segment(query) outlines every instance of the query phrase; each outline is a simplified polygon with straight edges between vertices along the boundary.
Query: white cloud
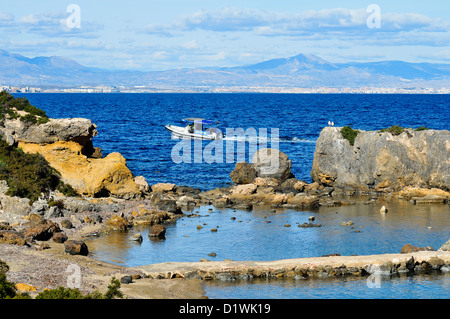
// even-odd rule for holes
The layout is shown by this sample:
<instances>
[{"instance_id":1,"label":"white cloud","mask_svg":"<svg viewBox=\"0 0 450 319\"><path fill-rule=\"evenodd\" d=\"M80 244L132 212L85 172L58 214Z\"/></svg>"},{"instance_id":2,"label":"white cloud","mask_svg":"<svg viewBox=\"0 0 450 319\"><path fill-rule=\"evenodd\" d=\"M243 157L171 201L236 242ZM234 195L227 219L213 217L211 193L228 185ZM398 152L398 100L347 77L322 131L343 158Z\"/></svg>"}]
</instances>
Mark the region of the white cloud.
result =
<instances>
[{"instance_id":1,"label":"white cloud","mask_svg":"<svg viewBox=\"0 0 450 319\"><path fill-rule=\"evenodd\" d=\"M198 42L197 44L197 40L194 40L181 44L181 47L188 50L198 49L199 47Z\"/></svg>"},{"instance_id":2,"label":"white cloud","mask_svg":"<svg viewBox=\"0 0 450 319\"><path fill-rule=\"evenodd\" d=\"M0 27L5 26L9 26L14 20L14 16L11 14L7 12L5 12L0 10Z\"/></svg>"},{"instance_id":3,"label":"white cloud","mask_svg":"<svg viewBox=\"0 0 450 319\"><path fill-rule=\"evenodd\" d=\"M73 28L68 25L67 20L70 14L63 12L46 12L44 13L27 15L22 17L18 24L22 31L35 34L38 34L50 37L72 37L93 38L98 37L97 32L103 28L101 25L87 21L82 21L81 28Z\"/></svg>"},{"instance_id":4,"label":"white cloud","mask_svg":"<svg viewBox=\"0 0 450 319\"><path fill-rule=\"evenodd\" d=\"M450 61L450 49L446 50L445 50L430 54L426 55L423 54L418 56L421 59L432 61Z\"/></svg>"},{"instance_id":5,"label":"white cloud","mask_svg":"<svg viewBox=\"0 0 450 319\"><path fill-rule=\"evenodd\" d=\"M370 14L365 8L357 9L335 8L314 11L310 10L299 13L281 12L269 12L258 9L247 9L230 7L215 11L200 10L188 16L182 17L174 23L166 25L149 25L146 32L156 34L176 36L176 32L182 32L196 30L219 32L229 32L233 31L246 32L254 32L258 35L265 36L298 36L319 33L339 34L340 36L353 35L363 32L368 33L374 31L367 26L367 20ZM381 28L375 31L380 32L389 32L412 31L418 30L426 32L444 32L450 30L450 24L442 19L429 17L416 13L385 13L381 12Z\"/></svg>"}]
</instances>

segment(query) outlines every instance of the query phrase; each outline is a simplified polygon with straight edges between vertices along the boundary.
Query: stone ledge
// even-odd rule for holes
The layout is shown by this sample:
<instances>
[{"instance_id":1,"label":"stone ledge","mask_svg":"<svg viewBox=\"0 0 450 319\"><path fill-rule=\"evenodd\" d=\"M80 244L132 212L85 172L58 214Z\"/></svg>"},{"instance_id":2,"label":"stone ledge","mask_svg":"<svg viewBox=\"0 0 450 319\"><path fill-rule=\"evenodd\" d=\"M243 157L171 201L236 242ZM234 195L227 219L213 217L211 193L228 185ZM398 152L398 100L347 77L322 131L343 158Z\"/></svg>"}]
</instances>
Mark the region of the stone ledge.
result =
<instances>
[{"instance_id":1,"label":"stone ledge","mask_svg":"<svg viewBox=\"0 0 450 319\"><path fill-rule=\"evenodd\" d=\"M431 265L429 261L440 260L449 270L450 260L450 251L423 251L409 254L390 254L355 256L335 256L277 260L273 261L225 261L203 262L171 262L142 266L132 267L132 269L143 271L148 276L155 279L188 278L207 280L227 280L274 277L294 278L298 276L305 277L314 277L323 274L327 276L354 275L361 276L370 275L375 266L383 268L390 267L389 273L394 274L394 270L399 270L413 260L413 265Z\"/></svg>"}]
</instances>

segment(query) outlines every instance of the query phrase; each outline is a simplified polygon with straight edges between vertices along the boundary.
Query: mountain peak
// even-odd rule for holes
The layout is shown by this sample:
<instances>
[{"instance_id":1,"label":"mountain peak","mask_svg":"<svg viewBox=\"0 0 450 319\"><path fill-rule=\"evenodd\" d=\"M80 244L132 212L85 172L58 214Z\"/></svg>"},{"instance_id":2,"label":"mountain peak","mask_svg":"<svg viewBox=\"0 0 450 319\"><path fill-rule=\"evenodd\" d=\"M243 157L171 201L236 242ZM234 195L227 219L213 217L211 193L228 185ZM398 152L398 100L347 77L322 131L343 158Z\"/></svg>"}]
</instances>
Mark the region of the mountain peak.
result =
<instances>
[{"instance_id":1,"label":"mountain peak","mask_svg":"<svg viewBox=\"0 0 450 319\"><path fill-rule=\"evenodd\" d=\"M58 56L28 58L19 54L11 53L0 49L0 83L8 85L66 85L70 86L85 85L128 85L132 86L141 85L151 86L155 84L164 83L168 86L184 88L200 86L221 87L233 86L290 87L365 87L369 86L404 87L407 79L407 85L411 86L413 82L421 86L430 84L435 87L436 83L445 87L450 81L450 64L412 63L397 61L385 61L366 63L331 63L315 55L301 53L290 57L273 59L250 65L225 68L206 68L184 69L150 72L140 72L136 71L122 72L110 71L84 66L72 59Z\"/></svg>"},{"instance_id":2,"label":"mountain peak","mask_svg":"<svg viewBox=\"0 0 450 319\"><path fill-rule=\"evenodd\" d=\"M297 55L287 58L282 58L269 60L245 67L243 68L254 71L277 72L288 72L290 73L305 70L334 70L338 68L329 62L317 56L313 55L306 55L301 53Z\"/></svg>"},{"instance_id":3,"label":"mountain peak","mask_svg":"<svg viewBox=\"0 0 450 319\"><path fill-rule=\"evenodd\" d=\"M31 59L30 63L40 66L52 67L57 68L74 68L78 69L80 68L84 68L84 66L83 66L74 60L70 58L57 56L53 56L49 57L40 56L32 59Z\"/></svg>"}]
</instances>

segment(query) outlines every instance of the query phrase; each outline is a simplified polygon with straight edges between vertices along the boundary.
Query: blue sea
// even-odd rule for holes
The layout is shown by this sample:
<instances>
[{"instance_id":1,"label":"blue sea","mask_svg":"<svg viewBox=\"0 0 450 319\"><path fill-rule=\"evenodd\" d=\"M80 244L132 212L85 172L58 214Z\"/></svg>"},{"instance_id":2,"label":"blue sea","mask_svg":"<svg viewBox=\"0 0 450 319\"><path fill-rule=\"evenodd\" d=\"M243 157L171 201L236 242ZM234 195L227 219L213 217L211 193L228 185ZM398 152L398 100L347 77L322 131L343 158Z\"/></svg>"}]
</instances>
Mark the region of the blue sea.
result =
<instances>
[{"instance_id":1,"label":"blue sea","mask_svg":"<svg viewBox=\"0 0 450 319\"><path fill-rule=\"evenodd\" d=\"M337 126L349 125L356 129L377 130L395 125L415 128L423 126L433 129L450 129L450 95L270 94L39 94L14 94L27 97L32 104L46 111L49 117L60 118L82 117L91 119L98 127L99 134L94 139L94 146L100 147L105 155L112 152L121 152L134 175L143 175L149 183L168 182L207 190L230 185L230 173L236 163L227 163L224 154L223 162L207 163L174 163L171 150L181 141L171 139L170 133L163 127L167 124L182 125L181 118L198 117L219 121L218 127L224 131L228 128L266 130L278 129L278 136L268 136L267 146L277 143L280 150L292 160L292 173L299 179L311 181L310 173L316 141L322 129L330 120ZM230 209L214 209L211 213L206 206L197 209L199 217L179 219L176 224L168 226L165 241L151 242L146 235L149 229L134 229L127 233L116 233L90 241L88 245L93 257L126 266L134 266L171 261L197 261L202 258L217 260L269 260L320 256L325 254L358 255L396 253L407 243L422 247L430 245L436 249L450 238L450 206L413 205L405 201L400 203L378 202L373 205L357 205L337 207L324 207L310 211L280 210L276 212L260 210L249 212ZM341 280L207 283L205 289L209 298L281 298L285 299L326 298L377 298L381 299L404 298L450 298L449 282L450 275L393 278L382 282L381 289L369 289L365 280ZM307 221L312 214L323 227L305 229L297 226ZM134 232L141 232L145 240L140 245L127 240ZM390 212L385 215L378 214L379 206L387 204ZM353 227L342 227L339 223L350 220L354 222ZM246 142L245 156L248 161L252 154ZM202 142L201 151L205 149L209 142ZM217 227L218 232L210 232L211 227ZM214 251L217 257L207 256ZM200 223L204 229L196 229Z\"/></svg>"},{"instance_id":2,"label":"blue sea","mask_svg":"<svg viewBox=\"0 0 450 319\"><path fill-rule=\"evenodd\" d=\"M267 129L269 139L266 146L271 146L272 141L276 141L280 150L288 155L292 162L292 172L297 178L307 181L311 181L310 173L316 141L322 128L332 120L336 126L349 125L356 129L377 130L395 125L416 128L422 126L434 129L449 129L450 107L450 95L317 94L59 94L38 94L14 94L18 96L26 96L32 104L46 111L49 117L60 118L82 117L91 119L98 127L98 136L94 138L94 146L100 147L105 155L111 152L120 152L127 160L128 165L134 175L143 175L149 183L168 182L207 190L228 185L231 181L229 175L235 164L227 162L225 148L222 163L218 160L213 165L206 163L194 163L194 154L191 163L173 163L171 150L179 141L172 140L169 132L163 128L166 124L187 125L180 120L190 117L197 117L219 121L218 127L225 133L227 128L246 130L253 127L260 137L260 129ZM270 140L272 129L278 129L278 139ZM248 163L252 155L248 150L244 157ZM204 141L203 150L208 145ZM238 150L237 141L234 149ZM194 145L191 150L193 155Z\"/></svg>"}]
</instances>

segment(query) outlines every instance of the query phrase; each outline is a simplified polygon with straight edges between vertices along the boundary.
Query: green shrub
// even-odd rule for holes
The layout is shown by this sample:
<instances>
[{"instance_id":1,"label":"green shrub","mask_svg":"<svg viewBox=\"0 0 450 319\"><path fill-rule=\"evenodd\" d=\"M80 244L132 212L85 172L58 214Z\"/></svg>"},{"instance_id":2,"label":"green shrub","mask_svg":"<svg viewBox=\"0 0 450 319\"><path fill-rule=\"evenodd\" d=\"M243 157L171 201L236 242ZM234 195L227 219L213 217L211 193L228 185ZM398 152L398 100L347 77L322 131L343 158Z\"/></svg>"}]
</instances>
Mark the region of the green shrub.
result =
<instances>
[{"instance_id":1,"label":"green shrub","mask_svg":"<svg viewBox=\"0 0 450 319\"><path fill-rule=\"evenodd\" d=\"M16 295L16 291L14 285L15 284L8 281L7 281L5 273L0 273L0 299L11 299L15 297Z\"/></svg>"},{"instance_id":2,"label":"green shrub","mask_svg":"<svg viewBox=\"0 0 450 319\"><path fill-rule=\"evenodd\" d=\"M342 128L340 132L341 132L342 136L350 142L350 146L351 144L353 147L357 134L358 136L358 131L354 130L349 126L346 126Z\"/></svg>"},{"instance_id":3,"label":"green shrub","mask_svg":"<svg viewBox=\"0 0 450 319\"><path fill-rule=\"evenodd\" d=\"M417 128L416 127L415 131L423 131L428 130L430 129L424 126L421 126Z\"/></svg>"},{"instance_id":4,"label":"green shrub","mask_svg":"<svg viewBox=\"0 0 450 319\"><path fill-rule=\"evenodd\" d=\"M54 201L55 200L49 200L48 203L49 207L53 207L54 206L60 208L58 209L63 209L64 207L64 202L62 200L58 200Z\"/></svg>"},{"instance_id":5,"label":"green shrub","mask_svg":"<svg viewBox=\"0 0 450 319\"><path fill-rule=\"evenodd\" d=\"M123 295L121 291L119 290L121 285L119 280L118 280L114 277L112 277L110 284L107 288L107 291L104 296L104 299L112 299L115 297L119 298L123 298Z\"/></svg>"},{"instance_id":6,"label":"green shrub","mask_svg":"<svg viewBox=\"0 0 450 319\"><path fill-rule=\"evenodd\" d=\"M68 197L80 197L80 195L72 186L61 181L60 180L56 189L64 195Z\"/></svg>"},{"instance_id":7,"label":"green shrub","mask_svg":"<svg viewBox=\"0 0 450 319\"><path fill-rule=\"evenodd\" d=\"M120 290L120 281L113 276L104 295L97 291L83 295L83 294L79 289L59 287L55 289L47 290L40 293L36 296L36 299L104 299L123 298L123 294ZM0 265L7 270L0 272L0 299L31 299L30 295L26 293L17 293L14 283L7 280L5 272L9 269L9 266L4 262L0 260Z\"/></svg>"},{"instance_id":8,"label":"green shrub","mask_svg":"<svg viewBox=\"0 0 450 319\"><path fill-rule=\"evenodd\" d=\"M404 130L404 128L397 125L394 125L389 128L384 128L378 132L388 132L395 136L400 135Z\"/></svg>"},{"instance_id":9,"label":"green shrub","mask_svg":"<svg viewBox=\"0 0 450 319\"><path fill-rule=\"evenodd\" d=\"M41 154L27 154L19 149L9 145L2 139L0 139L0 180L5 180L9 188L7 195L28 198L32 202L38 199L42 193L46 194L57 189L67 196L66 194L70 194L70 196L79 196L77 192L71 187L63 183L60 179L60 174L53 168L47 162Z\"/></svg>"},{"instance_id":10,"label":"green shrub","mask_svg":"<svg viewBox=\"0 0 450 319\"><path fill-rule=\"evenodd\" d=\"M35 299L112 299L115 297L119 298L123 298L123 294L119 291L120 285L120 281L112 277L110 284L108 287L107 291L104 295L97 291L83 295L79 289L75 288L69 288L59 287L55 289L47 290L38 294Z\"/></svg>"},{"instance_id":11,"label":"green shrub","mask_svg":"<svg viewBox=\"0 0 450 319\"><path fill-rule=\"evenodd\" d=\"M5 262L1 260L0 261L0 273L6 273L9 269L9 267L6 262Z\"/></svg>"},{"instance_id":12,"label":"green shrub","mask_svg":"<svg viewBox=\"0 0 450 319\"><path fill-rule=\"evenodd\" d=\"M69 288L65 288L60 286L59 288L44 291L40 293L36 296L36 299L84 299L83 295L79 289Z\"/></svg>"},{"instance_id":13,"label":"green shrub","mask_svg":"<svg viewBox=\"0 0 450 319\"><path fill-rule=\"evenodd\" d=\"M25 97L21 98L16 98L12 95L7 92L3 91L0 94L0 121L4 121L6 117L6 113L10 119L20 118L20 120L26 123L37 124L43 124L49 121L49 119L46 112L30 104L30 103ZM28 114L21 116L16 111L24 111L28 113Z\"/></svg>"}]
</instances>

